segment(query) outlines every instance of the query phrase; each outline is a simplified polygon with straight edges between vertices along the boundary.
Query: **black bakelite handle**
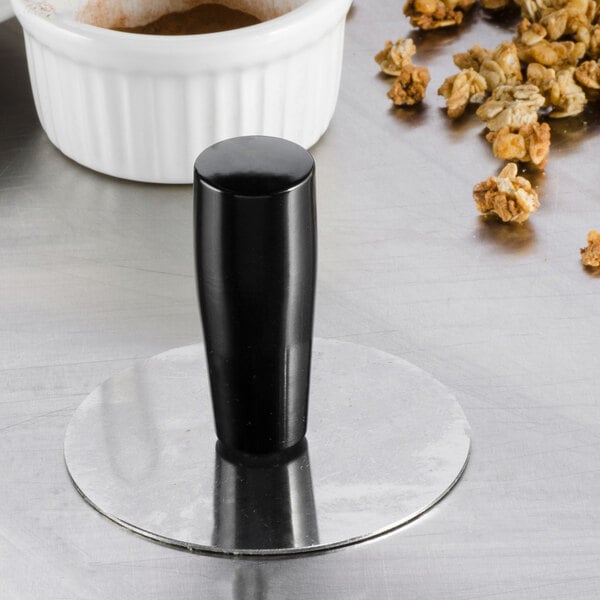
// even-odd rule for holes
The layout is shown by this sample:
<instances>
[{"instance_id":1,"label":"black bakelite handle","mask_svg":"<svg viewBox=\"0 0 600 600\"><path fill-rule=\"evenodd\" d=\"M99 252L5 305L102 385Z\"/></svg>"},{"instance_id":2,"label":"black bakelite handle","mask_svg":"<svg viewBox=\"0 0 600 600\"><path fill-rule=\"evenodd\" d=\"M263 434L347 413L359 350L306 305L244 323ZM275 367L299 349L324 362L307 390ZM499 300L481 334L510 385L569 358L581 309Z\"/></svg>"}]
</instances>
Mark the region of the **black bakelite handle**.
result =
<instances>
[{"instance_id":1,"label":"black bakelite handle","mask_svg":"<svg viewBox=\"0 0 600 600\"><path fill-rule=\"evenodd\" d=\"M232 139L214 145L201 154L195 164L195 230L197 286L205 340L217 436L225 446L244 453L263 454L290 448L302 441L306 434L316 271L316 218L314 184L314 162L310 154L298 145L278 138L252 136Z\"/></svg>"}]
</instances>

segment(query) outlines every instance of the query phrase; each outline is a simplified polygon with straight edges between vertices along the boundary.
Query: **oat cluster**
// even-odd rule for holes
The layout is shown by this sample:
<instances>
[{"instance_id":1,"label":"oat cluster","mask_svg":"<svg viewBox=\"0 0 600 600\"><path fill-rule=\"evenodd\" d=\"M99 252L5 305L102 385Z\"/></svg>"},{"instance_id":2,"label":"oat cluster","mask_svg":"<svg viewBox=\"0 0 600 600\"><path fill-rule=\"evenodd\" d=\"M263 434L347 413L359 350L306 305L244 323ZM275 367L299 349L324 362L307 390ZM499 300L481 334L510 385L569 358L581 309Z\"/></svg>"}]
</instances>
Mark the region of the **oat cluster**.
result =
<instances>
[{"instance_id":1,"label":"oat cluster","mask_svg":"<svg viewBox=\"0 0 600 600\"><path fill-rule=\"evenodd\" d=\"M404 7L404 14L410 18L411 25L424 30L428 30L458 25L463 21L464 14L470 10L475 3L475 0L406 0Z\"/></svg>"},{"instance_id":2,"label":"oat cluster","mask_svg":"<svg viewBox=\"0 0 600 600\"><path fill-rule=\"evenodd\" d=\"M521 7L522 18L513 41L504 41L494 49L486 49L476 44L468 51L454 55L454 61L460 72L447 78L437 92L445 98L449 117L454 118L461 116L469 103L481 104L476 113L485 123L491 133L487 135L496 156L501 159L528 163L539 168L545 166L550 146L550 132L548 128L534 125L547 117L552 119L570 117L580 114L587 103L600 98L600 9L595 0L513 0ZM494 9L497 3L493 3L485 8ZM481 80L477 75L486 80L483 90ZM499 8L507 7L505 2Z\"/></svg>"},{"instance_id":3,"label":"oat cluster","mask_svg":"<svg viewBox=\"0 0 600 600\"><path fill-rule=\"evenodd\" d=\"M487 88L490 92L500 85L515 85L521 83L523 79L521 68L516 46L511 41L504 41L491 51L475 45L467 52L455 54L453 58L455 65L460 69L474 68L486 81Z\"/></svg>"},{"instance_id":4,"label":"oat cluster","mask_svg":"<svg viewBox=\"0 0 600 600\"><path fill-rule=\"evenodd\" d=\"M552 132L545 120L572 117L582 113L587 103L600 99L600 5L594 0L480 0L484 8L495 10L505 8L513 1L520 7L522 19L512 40L507 40L491 50L477 45L465 52L454 55L454 62L461 71L447 78L437 92L446 99L447 115L453 119L462 116L469 104L479 104L476 113L489 130L486 136L496 157L510 162L498 176L476 185L473 192L477 207L484 214L494 213L504 222L522 222L540 205L534 191L523 187L526 179L517 176L517 162L542 170L548 161Z\"/></svg>"},{"instance_id":5,"label":"oat cluster","mask_svg":"<svg viewBox=\"0 0 600 600\"><path fill-rule=\"evenodd\" d=\"M571 116L583 110L587 90L598 90L598 60L600 56L600 7L597 0L480 0L480 4L487 10L502 10L513 4L519 5L523 19L519 25L513 42L506 41L494 50L487 50L476 45L468 52L455 55L455 62L461 70L472 68L486 79L488 94L499 85L520 83L526 67L531 64L539 65L553 69L553 98L548 100L548 106L558 109L552 111L552 116L556 118ZM474 0L405 0L404 13L409 16L412 25L424 30L458 25L463 21L464 15L475 4ZM452 105L461 105L456 94L452 95L449 89L453 82L441 87L446 98L452 97ZM459 78L459 84L474 76L465 73ZM463 98L471 90L465 85L461 85ZM469 94L477 98L471 102L478 102L478 93ZM576 67L576 73L572 72L568 67ZM587 66L579 70L581 62ZM563 103L554 104L557 98Z\"/></svg>"},{"instance_id":6,"label":"oat cluster","mask_svg":"<svg viewBox=\"0 0 600 600\"><path fill-rule=\"evenodd\" d=\"M473 68L469 67L461 70L459 73L447 78L437 92L446 98L447 111L449 118L456 118L461 116L469 103L476 103L480 102L484 99L487 88L487 84L485 78Z\"/></svg>"},{"instance_id":7,"label":"oat cluster","mask_svg":"<svg viewBox=\"0 0 600 600\"><path fill-rule=\"evenodd\" d=\"M550 144L550 126L546 123L535 122L515 128L506 125L487 134L486 138L492 145L494 155L502 160L529 163L540 169L544 167L547 162Z\"/></svg>"},{"instance_id":8,"label":"oat cluster","mask_svg":"<svg viewBox=\"0 0 600 600\"><path fill-rule=\"evenodd\" d=\"M415 66L412 62L412 57L416 52L415 43L410 39L399 39L394 43L387 41L383 50L376 54L375 60L379 65L382 72L395 77L392 86L388 92L388 96L396 106L411 106L421 102L425 96L427 86L430 80L430 75L427 67Z\"/></svg>"},{"instance_id":9,"label":"oat cluster","mask_svg":"<svg viewBox=\"0 0 600 600\"><path fill-rule=\"evenodd\" d=\"M524 223L540 206L538 195L527 178L519 175L519 164L543 170L548 160L551 141L551 129L547 120L572 117L581 114L588 103L600 101L600 0L478 0L484 9L497 12L515 4L520 8L522 17L512 40L506 40L491 50L475 44L470 50L454 55L453 60L459 71L444 80L437 93L445 98L448 117L454 119L462 117L470 104L478 105L475 113L487 127L486 139L491 145L494 156L507 162L499 174L475 185L473 193L477 209L484 215L494 215L505 223ZM417 52L411 40L398 40L395 45L388 41L376 58L383 72L397 77L388 95L398 106L422 101L430 77L426 67L413 67L411 58ZM476 0L405 0L404 10L412 26L427 30L460 25ZM600 268L600 232L593 230L588 233L588 246L580 251L582 264Z\"/></svg>"},{"instance_id":10,"label":"oat cluster","mask_svg":"<svg viewBox=\"0 0 600 600\"><path fill-rule=\"evenodd\" d=\"M528 219L530 213L535 212L540 206L537 194L527 179L518 175L518 169L516 163L508 163L498 175L490 177L485 181L478 184L474 187L473 192L477 208L484 215L494 214L504 222L511 222L522 223Z\"/></svg>"},{"instance_id":11,"label":"oat cluster","mask_svg":"<svg viewBox=\"0 0 600 600\"><path fill-rule=\"evenodd\" d=\"M375 60L379 65L383 73L394 76L399 76L403 69L413 66L412 61L412 57L416 52L416 47L412 39L400 39L393 43L389 40L386 42L383 50L376 54Z\"/></svg>"},{"instance_id":12,"label":"oat cluster","mask_svg":"<svg viewBox=\"0 0 600 600\"><path fill-rule=\"evenodd\" d=\"M536 85L529 84L521 84L517 85L502 85L495 88L490 96L476 111L477 116L486 123L487 128L491 131L496 131L506 126L515 130L525 125L532 124L538 121L538 109L542 107L545 101Z\"/></svg>"},{"instance_id":13,"label":"oat cluster","mask_svg":"<svg viewBox=\"0 0 600 600\"><path fill-rule=\"evenodd\" d=\"M480 0L480 4L486 9L492 11L500 11L505 9L509 7L513 3L512 0Z\"/></svg>"},{"instance_id":14,"label":"oat cluster","mask_svg":"<svg viewBox=\"0 0 600 600\"><path fill-rule=\"evenodd\" d=\"M581 249L581 261L584 266L593 267L600 267L600 232L591 229L587 236L587 240L588 244L586 248Z\"/></svg>"}]
</instances>

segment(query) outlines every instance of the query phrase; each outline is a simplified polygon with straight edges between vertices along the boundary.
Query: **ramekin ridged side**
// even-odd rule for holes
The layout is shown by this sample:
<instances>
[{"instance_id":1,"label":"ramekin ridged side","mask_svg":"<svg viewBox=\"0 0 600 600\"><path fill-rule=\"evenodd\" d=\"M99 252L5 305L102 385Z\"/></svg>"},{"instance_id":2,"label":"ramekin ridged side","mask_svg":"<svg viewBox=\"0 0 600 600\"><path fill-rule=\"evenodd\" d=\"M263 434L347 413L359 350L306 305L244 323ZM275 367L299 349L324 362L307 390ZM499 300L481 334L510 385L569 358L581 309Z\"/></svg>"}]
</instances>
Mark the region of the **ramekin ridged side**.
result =
<instances>
[{"instance_id":1,"label":"ramekin ridged side","mask_svg":"<svg viewBox=\"0 0 600 600\"><path fill-rule=\"evenodd\" d=\"M100 53L101 60L84 53L65 51L65 44L52 44L52 35L40 35L23 20L29 69L36 106L41 123L52 143L70 158L97 171L132 180L159 183L191 183L194 159L206 147L220 140L241 135L259 134L283 137L308 148L320 138L327 128L335 110L341 73L346 6L320 35L302 41L291 20L288 27L294 38L286 45L269 43L271 50L261 57L254 48L254 56L235 57L235 38L231 37L232 53L230 60L211 61L200 57L194 69L192 39L185 40L189 54L180 49L180 59L152 65L152 54L144 52L146 47L157 53L159 45L145 46L139 60L131 55L115 63ZM154 43L143 36L145 45Z\"/></svg>"}]
</instances>

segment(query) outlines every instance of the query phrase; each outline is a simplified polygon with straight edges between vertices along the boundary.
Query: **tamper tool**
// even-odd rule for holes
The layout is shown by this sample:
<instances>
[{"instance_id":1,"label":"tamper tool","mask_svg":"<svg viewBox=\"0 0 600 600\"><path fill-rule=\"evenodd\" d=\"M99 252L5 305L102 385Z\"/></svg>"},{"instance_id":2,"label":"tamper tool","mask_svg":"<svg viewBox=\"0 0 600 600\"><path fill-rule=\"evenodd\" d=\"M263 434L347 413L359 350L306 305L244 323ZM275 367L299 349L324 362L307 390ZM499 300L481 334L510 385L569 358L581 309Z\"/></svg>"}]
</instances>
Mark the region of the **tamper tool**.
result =
<instances>
[{"instance_id":1,"label":"tamper tool","mask_svg":"<svg viewBox=\"0 0 600 600\"><path fill-rule=\"evenodd\" d=\"M294 144L274 138L246 137L223 142L205 150L195 164L195 230L197 281L217 434L225 445L246 453L271 453L291 447L303 440L306 431L314 305L316 265L316 236L314 190L314 163L310 154Z\"/></svg>"},{"instance_id":2,"label":"tamper tool","mask_svg":"<svg viewBox=\"0 0 600 600\"><path fill-rule=\"evenodd\" d=\"M312 338L316 263L315 171L312 156L299 146L277 138L254 136L226 140L202 152L195 165L195 227L197 284L205 343L171 350L149 359L105 382L84 401L70 422L65 441L65 458L71 478L81 495L101 513L132 531L165 544L200 552L258 555L302 553L336 548L380 535L415 519L443 498L459 479L468 459L470 443L467 421L458 403L443 385L415 366L390 354L352 343Z\"/></svg>"}]
</instances>

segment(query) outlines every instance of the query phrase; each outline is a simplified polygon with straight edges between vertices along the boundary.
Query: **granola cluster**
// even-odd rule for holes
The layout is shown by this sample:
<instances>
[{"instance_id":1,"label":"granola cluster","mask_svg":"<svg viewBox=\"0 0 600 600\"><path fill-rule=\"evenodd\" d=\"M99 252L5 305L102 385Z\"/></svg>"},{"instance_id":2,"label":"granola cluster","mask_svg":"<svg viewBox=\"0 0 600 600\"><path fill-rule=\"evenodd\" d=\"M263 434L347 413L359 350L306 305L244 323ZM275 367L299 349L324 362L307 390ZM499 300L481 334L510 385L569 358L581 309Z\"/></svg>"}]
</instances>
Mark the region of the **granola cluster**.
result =
<instances>
[{"instance_id":1,"label":"granola cluster","mask_svg":"<svg viewBox=\"0 0 600 600\"><path fill-rule=\"evenodd\" d=\"M428 30L458 25L463 21L464 14L470 10L475 3L475 0L406 0L404 7L404 14L410 17L410 24L424 30Z\"/></svg>"},{"instance_id":2,"label":"granola cluster","mask_svg":"<svg viewBox=\"0 0 600 600\"><path fill-rule=\"evenodd\" d=\"M550 147L550 128L548 123L533 123L524 125L516 129L507 125L487 134L486 138L492 145L494 155L502 160L523 162L529 162L534 166L540 169L544 167L547 161Z\"/></svg>"},{"instance_id":3,"label":"granola cluster","mask_svg":"<svg viewBox=\"0 0 600 600\"><path fill-rule=\"evenodd\" d=\"M391 88L388 93L388 97L391 99L395 106L411 106L421 102L425 96L427 86L430 80L430 75L428 69L424 67L413 66L403 70L393 83Z\"/></svg>"},{"instance_id":4,"label":"granola cluster","mask_svg":"<svg viewBox=\"0 0 600 600\"><path fill-rule=\"evenodd\" d=\"M517 131L520 127L538 122L538 109L543 106L545 101L536 85L529 84L507 85L498 86L487 100L476 111L477 116L485 123L490 131L496 131L507 126Z\"/></svg>"},{"instance_id":5,"label":"granola cluster","mask_svg":"<svg viewBox=\"0 0 600 600\"><path fill-rule=\"evenodd\" d=\"M416 47L412 39L400 39L393 44L390 40L386 41L384 49L375 55L375 61L379 64L381 71L386 74L394 76L399 76L404 68L412 67L412 57L416 52Z\"/></svg>"},{"instance_id":6,"label":"granola cluster","mask_svg":"<svg viewBox=\"0 0 600 600\"><path fill-rule=\"evenodd\" d=\"M475 114L485 123L487 131L485 136L497 158L508 162L498 174L474 186L473 194L478 210L485 215L495 215L505 223L524 223L540 206L538 196L528 179L519 175L519 164L542 170L547 164L551 142L551 129L547 120L573 117L582 113L588 103L600 101L600 0L478 0L483 8L490 11L500 11L517 4L522 17L512 40L505 40L495 48L487 49L475 44L470 50L454 55L454 62L460 71L447 77L438 89L438 94L445 99L448 117L452 119L461 118L470 104L478 105ZM430 74L415 72L410 58L415 54L414 43L400 39L395 45L389 42L376 58L383 72L398 77L388 95L398 104L409 104L421 101ZM427 30L459 25L473 5L475 0L405 0L404 13L409 17L412 26ZM583 265L600 267L600 232L589 231L588 246L581 250Z\"/></svg>"},{"instance_id":7,"label":"granola cluster","mask_svg":"<svg viewBox=\"0 0 600 600\"><path fill-rule=\"evenodd\" d=\"M410 39L400 39L393 43L388 40L383 50L376 54L375 60L379 65L382 72L395 77L391 88L388 92L388 96L396 106L411 106L421 102L425 96L427 86L430 80L430 75L427 68L413 65L412 58L416 51L415 43Z\"/></svg>"},{"instance_id":8,"label":"granola cluster","mask_svg":"<svg viewBox=\"0 0 600 600\"><path fill-rule=\"evenodd\" d=\"M600 11L596 0L515 0L521 8L523 18L518 26L515 41L520 61L526 69L527 82L537 85L546 100L544 107L550 109L550 118L563 118L581 114L588 101L597 99L597 91L600 87L600 71L597 61L600 56Z\"/></svg>"},{"instance_id":9,"label":"granola cluster","mask_svg":"<svg viewBox=\"0 0 600 600\"><path fill-rule=\"evenodd\" d=\"M438 90L438 94L443 96L446 100L448 116L452 118L460 117L465 111L468 104L481 102L485 96L487 88L486 80L473 68L467 68L462 70L457 74L447 78Z\"/></svg>"},{"instance_id":10,"label":"granola cluster","mask_svg":"<svg viewBox=\"0 0 600 600\"><path fill-rule=\"evenodd\" d=\"M586 248L581 249L581 261L584 266L593 267L600 267L600 232L594 230L590 230L587 236L587 240L588 244Z\"/></svg>"},{"instance_id":11,"label":"granola cluster","mask_svg":"<svg viewBox=\"0 0 600 600\"><path fill-rule=\"evenodd\" d=\"M550 37L546 28L539 22L532 23L526 18L521 21L517 29L517 35L514 40L518 53L519 59L524 63L539 63L545 66L557 68L576 64L582 59L586 52L586 47L584 43L570 39L560 39Z\"/></svg>"},{"instance_id":12,"label":"granola cluster","mask_svg":"<svg viewBox=\"0 0 600 600\"><path fill-rule=\"evenodd\" d=\"M600 89L600 63L595 60L589 60L579 64L579 65L574 72L574 77L578 84L584 88L586 94L595 99L593 92Z\"/></svg>"},{"instance_id":13,"label":"granola cluster","mask_svg":"<svg viewBox=\"0 0 600 600\"><path fill-rule=\"evenodd\" d=\"M515 44L509 41L504 41L491 51L476 45L466 52L455 54L453 58L455 65L461 69L474 68L486 81L488 91L491 92L500 85L516 85L522 82L521 64Z\"/></svg>"},{"instance_id":14,"label":"granola cluster","mask_svg":"<svg viewBox=\"0 0 600 600\"><path fill-rule=\"evenodd\" d=\"M485 181L478 184L472 189L477 208L484 215L494 214L504 222L510 222L523 223L528 219L530 214L539 208L539 202L537 194L528 180L517 175L518 169L516 163L508 163L497 176L490 177Z\"/></svg>"},{"instance_id":15,"label":"granola cluster","mask_svg":"<svg viewBox=\"0 0 600 600\"><path fill-rule=\"evenodd\" d=\"M498 11L503 10L507 8L513 4L512 0L480 0L480 3L482 6L484 8L491 11Z\"/></svg>"},{"instance_id":16,"label":"granola cluster","mask_svg":"<svg viewBox=\"0 0 600 600\"><path fill-rule=\"evenodd\" d=\"M513 41L507 40L492 50L476 45L466 52L454 54L454 61L460 72L446 79L437 92L445 98L449 118L461 117L469 103L481 104L476 113L485 123L490 132L485 138L492 143L493 154L501 159L524 163L540 168L546 164L550 146L550 128L539 121L549 117L553 119L572 117L582 113L587 103L600 99L600 3L596 0L513 0L521 9L522 18ZM508 3L501 0L480 0L485 8L494 10L507 7Z\"/></svg>"}]
</instances>

